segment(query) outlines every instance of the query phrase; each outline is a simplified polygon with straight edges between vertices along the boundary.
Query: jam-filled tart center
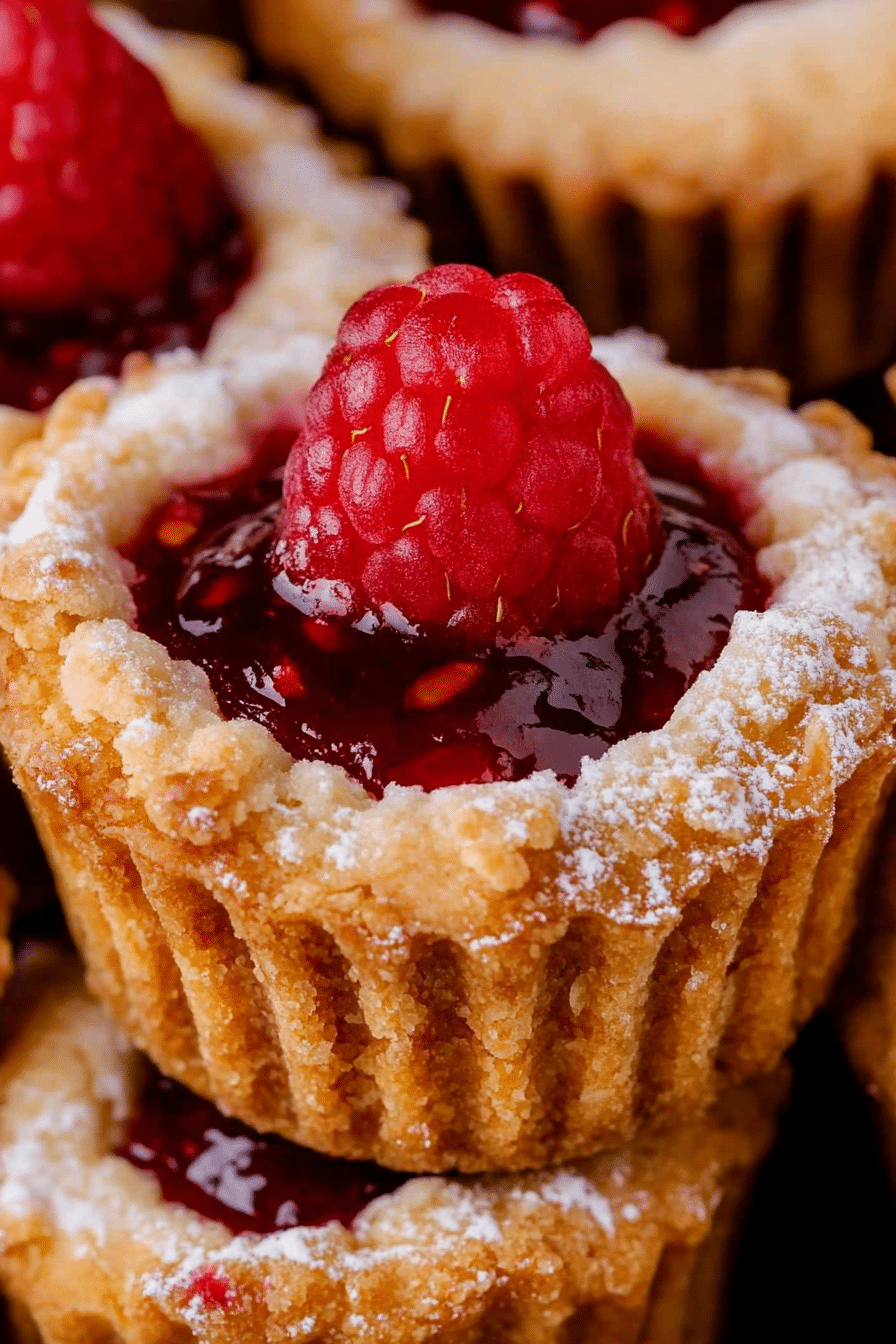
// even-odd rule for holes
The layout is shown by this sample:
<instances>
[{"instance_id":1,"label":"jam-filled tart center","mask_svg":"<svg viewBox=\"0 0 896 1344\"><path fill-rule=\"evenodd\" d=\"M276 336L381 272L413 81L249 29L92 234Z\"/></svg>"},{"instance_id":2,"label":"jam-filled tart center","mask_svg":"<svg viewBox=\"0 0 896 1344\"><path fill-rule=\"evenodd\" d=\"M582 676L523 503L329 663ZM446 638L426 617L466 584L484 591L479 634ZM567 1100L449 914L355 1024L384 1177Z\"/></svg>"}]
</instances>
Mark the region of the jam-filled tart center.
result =
<instances>
[{"instance_id":1,"label":"jam-filled tart center","mask_svg":"<svg viewBox=\"0 0 896 1344\"><path fill-rule=\"evenodd\" d=\"M571 785L585 757L597 757L628 735L662 726L694 679L720 656L737 610L762 608L767 591L723 501L670 444L636 428L616 380L593 359L585 325L551 285L530 276L492 277L471 267L447 266L365 296L346 315L322 376L309 396L299 437L277 428L239 476L178 493L154 513L131 549L138 628L205 669L223 715L261 721L293 756L339 765L377 796L391 783L424 787L518 779L547 768Z\"/></svg>"}]
</instances>

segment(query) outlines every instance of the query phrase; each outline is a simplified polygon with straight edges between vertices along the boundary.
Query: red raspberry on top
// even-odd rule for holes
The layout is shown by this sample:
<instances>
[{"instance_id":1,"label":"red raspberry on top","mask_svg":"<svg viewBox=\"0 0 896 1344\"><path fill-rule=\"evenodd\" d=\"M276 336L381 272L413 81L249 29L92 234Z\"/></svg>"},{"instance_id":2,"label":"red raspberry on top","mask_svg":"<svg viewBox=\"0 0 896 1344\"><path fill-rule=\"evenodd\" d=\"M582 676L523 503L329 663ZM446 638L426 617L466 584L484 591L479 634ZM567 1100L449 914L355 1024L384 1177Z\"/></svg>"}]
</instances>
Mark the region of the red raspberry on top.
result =
<instances>
[{"instance_id":1,"label":"red raspberry on top","mask_svg":"<svg viewBox=\"0 0 896 1344\"><path fill-rule=\"evenodd\" d=\"M196 249L213 230L227 205L211 159L195 136L175 120L158 80L90 16L85 0L0 0L0 309L22 313L68 310L155 296L176 269L184 250Z\"/></svg>"},{"instance_id":2,"label":"red raspberry on top","mask_svg":"<svg viewBox=\"0 0 896 1344\"><path fill-rule=\"evenodd\" d=\"M623 596L640 585L657 542L657 507L643 469L633 455L634 426L630 409L615 379L593 359L586 325L552 285L526 274L494 278L475 267L454 265L432 268L407 285L388 286L368 293L347 312L322 375L309 396L303 429L288 460L273 560L275 590L309 615L359 623L361 628L438 626L478 641L529 633L572 632L618 608Z\"/></svg>"}]
</instances>

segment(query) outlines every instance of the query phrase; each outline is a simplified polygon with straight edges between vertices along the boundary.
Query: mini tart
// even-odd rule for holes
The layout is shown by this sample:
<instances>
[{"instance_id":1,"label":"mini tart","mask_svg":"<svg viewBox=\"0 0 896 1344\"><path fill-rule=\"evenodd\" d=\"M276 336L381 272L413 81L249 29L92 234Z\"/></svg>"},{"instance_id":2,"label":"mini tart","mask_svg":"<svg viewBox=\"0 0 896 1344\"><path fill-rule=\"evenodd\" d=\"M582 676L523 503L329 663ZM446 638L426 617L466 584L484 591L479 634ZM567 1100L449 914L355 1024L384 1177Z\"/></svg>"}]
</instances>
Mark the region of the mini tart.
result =
<instances>
[{"instance_id":1,"label":"mini tart","mask_svg":"<svg viewBox=\"0 0 896 1344\"><path fill-rule=\"evenodd\" d=\"M730 1095L711 1116L577 1165L514 1177L418 1178L369 1204L347 1229L338 1224L235 1237L222 1225L162 1199L155 1180L112 1153L117 1128L129 1109L139 1059L73 977L56 980L32 1010L3 1065L0 1134L5 1162L0 1194L0 1277L22 1326L34 1323L46 1344L194 1340L217 1344L277 1344L288 1339L409 1343L457 1337L468 1341L591 1338L698 1344L712 1339L739 1209L756 1164L770 1143L784 1079Z\"/></svg>"},{"instance_id":2,"label":"mini tart","mask_svg":"<svg viewBox=\"0 0 896 1344\"><path fill-rule=\"evenodd\" d=\"M309 1147L408 1170L524 1168L590 1154L657 1124L702 1112L722 1085L773 1070L799 1027L825 998L852 927L855 890L894 756L893 604L896 597L896 466L869 451L867 433L841 409L824 404L793 414L774 400L784 389L772 375L699 375L665 363L659 342L632 334L594 344L597 355L619 379L640 424L696 455L712 481L752 501L744 528L777 595L765 613L739 612L720 660L689 689L665 728L628 738L584 766L571 790L547 770L522 781L421 790L392 785L378 802L333 765L292 759L257 722L221 719L203 672L135 630L127 567L116 550L178 482L219 476L245 460L246 431L263 400L267 367L193 364L140 369L121 385L81 383L58 400L41 441L20 448L6 479L46 466L25 510L4 534L0 574L1 737L48 853L93 989L161 1069L261 1131L277 1131Z\"/></svg>"},{"instance_id":3,"label":"mini tart","mask_svg":"<svg viewBox=\"0 0 896 1344\"><path fill-rule=\"evenodd\" d=\"M372 286L412 276L427 265L424 230L401 214L404 189L382 180L362 179L363 157L346 145L325 144L318 135L314 113L241 81L242 59L236 48L214 39L154 29L130 9L102 5L98 12L104 24L159 77L178 117L207 142L253 237L257 253L252 273L233 305L217 322L201 359L208 363L252 363L255 388L269 406L293 400L307 388L294 380L301 365L314 377L346 306ZM41 432L42 417L0 405L0 463ZM0 517L7 518L23 503L0 488Z\"/></svg>"},{"instance_id":4,"label":"mini tart","mask_svg":"<svg viewBox=\"0 0 896 1344\"><path fill-rule=\"evenodd\" d=\"M230 361L241 354L270 362L272 381L278 361L290 362L289 342L316 333L332 337L346 306L372 286L411 276L427 264L423 227L402 217L405 189L385 181L360 180L364 157L346 145L325 144L317 132L314 113L242 81L243 58L236 48L220 40L154 29L130 9L100 5L96 15L132 53L158 75L176 115L208 145L255 248L255 265L233 304L216 322L202 357L209 362ZM0 406L0 458L33 432L34 417Z\"/></svg>"},{"instance_id":5,"label":"mini tart","mask_svg":"<svg viewBox=\"0 0 896 1344\"><path fill-rule=\"evenodd\" d=\"M458 224L446 237L446 261L484 243L496 269L540 271L556 283L598 333L637 323L665 337L675 358L691 365L759 364L780 369L804 387L819 388L886 359L896 340L896 100L891 73L896 47L890 0L800 0L746 5L695 38L677 38L656 23L620 21L581 46L508 34L477 20L428 12L413 1L252 0L249 11L258 45L271 64L301 71L329 112L346 125L374 132L394 169L416 188L423 213L439 238L445 221Z\"/></svg>"}]
</instances>

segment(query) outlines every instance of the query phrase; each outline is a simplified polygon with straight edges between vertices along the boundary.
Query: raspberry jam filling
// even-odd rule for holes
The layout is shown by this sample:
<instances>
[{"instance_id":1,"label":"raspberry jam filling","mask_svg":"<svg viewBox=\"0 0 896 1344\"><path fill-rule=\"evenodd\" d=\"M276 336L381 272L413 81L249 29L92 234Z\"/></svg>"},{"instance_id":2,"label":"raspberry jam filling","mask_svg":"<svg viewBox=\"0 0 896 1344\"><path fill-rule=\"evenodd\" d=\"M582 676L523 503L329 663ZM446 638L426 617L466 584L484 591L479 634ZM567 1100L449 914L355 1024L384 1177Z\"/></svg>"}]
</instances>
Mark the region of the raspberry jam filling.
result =
<instances>
[{"instance_id":1,"label":"raspberry jam filling","mask_svg":"<svg viewBox=\"0 0 896 1344\"><path fill-rule=\"evenodd\" d=\"M0 402L39 411L76 377L117 373L127 352L204 346L215 318L228 308L249 270L250 248L208 150L195 134L177 120L156 77L93 17L85 0L31 0L31 4L0 3L0 374Z\"/></svg>"},{"instance_id":2,"label":"raspberry jam filling","mask_svg":"<svg viewBox=\"0 0 896 1344\"><path fill-rule=\"evenodd\" d=\"M280 504L283 471L270 470L270 458L283 450L283 431L270 440L255 472L177 494L153 515L128 555L136 566L137 627L164 644L175 658L192 660L206 670L223 715L261 721L294 757L338 764L377 796L390 781L432 788L446 784L520 779L537 770L551 768L567 783L575 781L583 757L599 757L614 743L634 733L660 727L701 671L712 666L724 646L736 611L762 609L768 594L750 552L733 527L724 501L707 488L662 477L684 476L681 454L652 435L638 435L637 448L651 469L662 516L662 542L645 581L611 617L576 635L523 636L467 649L434 633L415 639L385 628L374 634L304 615L273 590L266 560Z\"/></svg>"},{"instance_id":3,"label":"raspberry jam filling","mask_svg":"<svg viewBox=\"0 0 896 1344\"><path fill-rule=\"evenodd\" d=\"M528 36L546 36L572 42L585 42L606 27L620 20L632 18L645 18L661 24L678 35L691 36L716 23L732 11L756 0L421 0L422 6L432 12L460 13L481 19L498 28Z\"/></svg>"},{"instance_id":4,"label":"raspberry jam filling","mask_svg":"<svg viewBox=\"0 0 896 1344\"><path fill-rule=\"evenodd\" d=\"M319 1226L335 1219L347 1227L366 1204L401 1185L408 1177L367 1162L355 1162L319 1154L277 1136L262 1136L239 1121L226 1117L213 1105L150 1068L143 1092L116 1153L157 1178L164 1197L227 1226L234 1233L252 1232L265 1235L296 1226Z\"/></svg>"},{"instance_id":5,"label":"raspberry jam filling","mask_svg":"<svg viewBox=\"0 0 896 1344\"><path fill-rule=\"evenodd\" d=\"M597 757L628 735L663 725L694 678L718 658L738 609L763 607L766 593L748 549L725 521L724 502L691 482L687 455L635 430L632 412L615 378L595 359L584 321L549 283L523 273L495 278L472 266L433 267L409 283L372 290L348 310L289 452L283 428L273 431L241 475L178 494L157 510L131 548L138 628L206 670L223 715L260 720L294 757L339 765L378 796L390 782L424 787L516 779L547 768L571 784L585 757Z\"/></svg>"},{"instance_id":6,"label":"raspberry jam filling","mask_svg":"<svg viewBox=\"0 0 896 1344\"><path fill-rule=\"evenodd\" d=\"M0 311L0 403L38 412L44 409L76 379L100 374L117 376L126 355L137 350L153 355L183 347L203 350L215 320L228 310L249 274L252 256L249 242L235 214L228 214L221 222L216 238L200 253L184 259L181 268L163 292L150 293L131 303L101 303L84 312L14 313Z\"/></svg>"}]
</instances>

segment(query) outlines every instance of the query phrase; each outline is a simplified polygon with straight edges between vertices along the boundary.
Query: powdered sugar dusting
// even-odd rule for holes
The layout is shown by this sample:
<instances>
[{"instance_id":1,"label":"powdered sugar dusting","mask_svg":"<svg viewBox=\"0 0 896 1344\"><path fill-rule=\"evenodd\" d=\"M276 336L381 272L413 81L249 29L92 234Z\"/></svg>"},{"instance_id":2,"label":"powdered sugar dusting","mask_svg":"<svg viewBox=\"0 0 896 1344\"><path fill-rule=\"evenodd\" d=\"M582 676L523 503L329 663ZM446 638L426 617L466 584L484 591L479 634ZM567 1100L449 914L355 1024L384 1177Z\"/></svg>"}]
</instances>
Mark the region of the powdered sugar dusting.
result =
<instances>
[{"instance_id":1,"label":"powdered sugar dusting","mask_svg":"<svg viewBox=\"0 0 896 1344\"><path fill-rule=\"evenodd\" d=\"M565 1214L573 1210L580 1210L588 1214L611 1237L615 1231L615 1223L610 1202L605 1196L597 1192L592 1183L577 1174L566 1172L558 1172L540 1191L541 1198L560 1207Z\"/></svg>"}]
</instances>

